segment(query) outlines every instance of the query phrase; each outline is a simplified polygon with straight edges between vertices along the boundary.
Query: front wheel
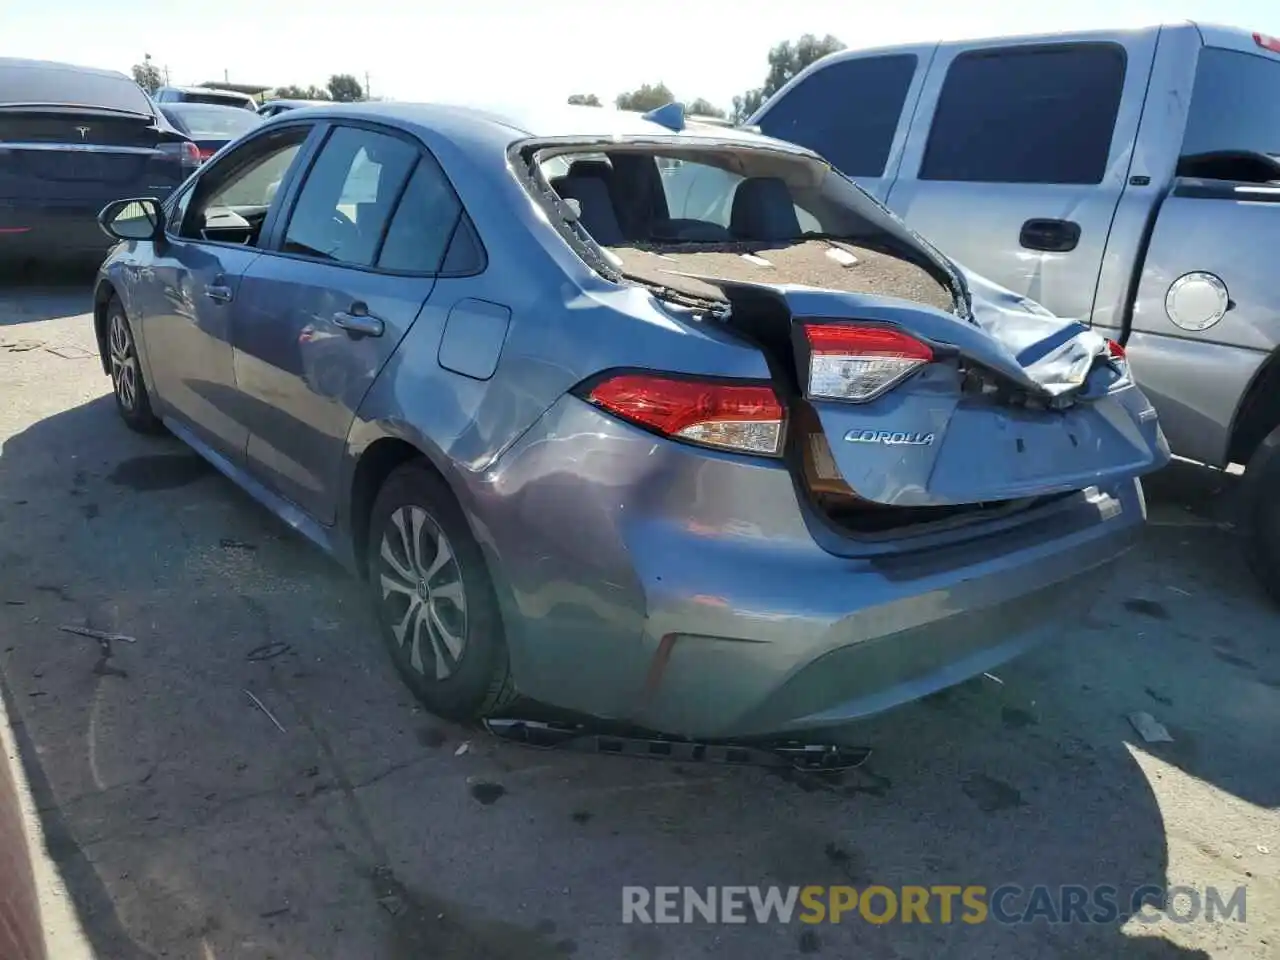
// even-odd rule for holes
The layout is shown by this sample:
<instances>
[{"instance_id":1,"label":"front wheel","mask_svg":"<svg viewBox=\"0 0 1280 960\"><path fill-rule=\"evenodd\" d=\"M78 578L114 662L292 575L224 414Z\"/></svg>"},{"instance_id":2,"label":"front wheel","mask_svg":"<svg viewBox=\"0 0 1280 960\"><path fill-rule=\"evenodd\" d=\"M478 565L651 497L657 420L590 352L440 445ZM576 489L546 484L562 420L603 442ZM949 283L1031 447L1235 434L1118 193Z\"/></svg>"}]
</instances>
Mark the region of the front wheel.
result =
<instances>
[{"instance_id":1,"label":"front wheel","mask_svg":"<svg viewBox=\"0 0 1280 960\"><path fill-rule=\"evenodd\" d=\"M1280 426L1263 441L1247 466L1244 477L1246 510L1245 517L1247 542L1246 553L1250 568L1259 582L1274 601L1280 605Z\"/></svg>"},{"instance_id":2,"label":"front wheel","mask_svg":"<svg viewBox=\"0 0 1280 960\"><path fill-rule=\"evenodd\" d=\"M497 603L487 565L459 507L443 480L424 464L411 463L394 470L380 490L372 511L367 549L368 584L376 609L383 639L400 674L419 700L433 713L459 721L486 717L512 697L507 650Z\"/></svg>"},{"instance_id":3,"label":"front wheel","mask_svg":"<svg viewBox=\"0 0 1280 960\"><path fill-rule=\"evenodd\" d=\"M106 343L114 396L118 412L126 425L137 432L152 434L162 432L163 426L152 410L149 393L142 372L135 340L127 314L119 298L113 295L108 304L106 315Z\"/></svg>"}]
</instances>

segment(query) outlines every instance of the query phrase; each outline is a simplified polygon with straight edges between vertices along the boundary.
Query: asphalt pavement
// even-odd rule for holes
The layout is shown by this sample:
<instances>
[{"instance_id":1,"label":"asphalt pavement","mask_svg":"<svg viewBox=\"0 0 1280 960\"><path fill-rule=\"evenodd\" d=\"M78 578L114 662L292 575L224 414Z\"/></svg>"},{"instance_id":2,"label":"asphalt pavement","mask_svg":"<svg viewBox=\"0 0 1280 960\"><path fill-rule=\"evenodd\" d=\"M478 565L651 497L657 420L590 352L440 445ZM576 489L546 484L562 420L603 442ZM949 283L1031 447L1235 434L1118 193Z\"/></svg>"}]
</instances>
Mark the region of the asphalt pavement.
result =
<instances>
[{"instance_id":1,"label":"asphalt pavement","mask_svg":"<svg viewBox=\"0 0 1280 960\"><path fill-rule=\"evenodd\" d=\"M93 948L101 958L378 958L450 960L847 958L1260 958L1280 955L1280 611L1268 606L1246 572L1225 510L1235 478L1180 463L1149 483L1152 524L1079 627L991 676L843 731L846 744L872 750L866 764L836 781L780 776L769 770L543 751L499 742L482 731L443 722L418 709L383 654L360 586L172 439L136 437L118 422L93 343L86 290L25 288L0 292L0 685L47 847ZM1179 922L1153 908L1100 923L871 923L853 913L842 924L623 924L622 886L1017 885L1246 889L1247 917ZM1167 727L1173 742L1146 744L1127 718L1143 710ZM65 631L71 625L129 637L109 642Z\"/></svg>"}]
</instances>

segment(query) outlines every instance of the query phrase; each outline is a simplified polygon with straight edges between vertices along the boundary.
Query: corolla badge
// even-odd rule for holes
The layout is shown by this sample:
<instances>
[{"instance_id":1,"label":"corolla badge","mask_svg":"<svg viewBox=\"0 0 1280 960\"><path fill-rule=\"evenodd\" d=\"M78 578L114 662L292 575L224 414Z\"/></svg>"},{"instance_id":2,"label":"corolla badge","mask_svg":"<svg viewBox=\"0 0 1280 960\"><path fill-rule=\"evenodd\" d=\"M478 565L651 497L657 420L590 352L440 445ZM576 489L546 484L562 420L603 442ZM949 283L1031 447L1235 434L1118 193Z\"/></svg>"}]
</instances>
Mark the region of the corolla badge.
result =
<instances>
[{"instance_id":1,"label":"corolla badge","mask_svg":"<svg viewBox=\"0 0 1280 960\"><path fill-rule=\"evenodd\" d=\"M847 431L844 437L845 441L856 443L869 443L891 445L915 445L922 446L933 445L936 435L932 433L858 429Z\"/></svg>"}]
</instances>

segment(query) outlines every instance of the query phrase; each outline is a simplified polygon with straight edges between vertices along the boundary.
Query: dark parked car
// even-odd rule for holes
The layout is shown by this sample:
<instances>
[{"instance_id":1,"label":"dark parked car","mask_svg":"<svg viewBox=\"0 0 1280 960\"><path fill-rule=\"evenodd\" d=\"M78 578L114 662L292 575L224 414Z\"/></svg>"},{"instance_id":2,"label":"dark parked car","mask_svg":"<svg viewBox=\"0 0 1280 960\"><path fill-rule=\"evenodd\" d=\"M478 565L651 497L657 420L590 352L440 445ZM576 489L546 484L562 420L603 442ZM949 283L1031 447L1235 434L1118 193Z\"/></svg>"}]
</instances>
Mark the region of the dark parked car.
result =
<instances>
[{"instance_id":1,"label":"dark parked car","mask_svg":"<svg viewBox=\"0 0 1280 960\"><path fill-rule=\"evenodd\" d=\"M1169 460L1159 425L1114 343L962 271L812 152L747 132L589 107L504 116L439 105L354 104L288 113L265 123L210 161L164 206L143 198L110 204L100 219L122 242L99 271L94 316L102 356L123 421L141 431L165 426L290 524L365 576L392 659L431 710L460 718L489 714L517 696L691 736L731 736L836 725L978 675L1086 613L1109 564L1132 544L1146 517L1138 476ZM676 165L718 169L722 195L685 204L662 171Z\"/></svg>"},{"instance_id":2,"label":"dark parked car","mask_svg":"<svg viewBox=\"0 0 1280 960\"><path fill-rule=\"evenodd\" d=\"M104 254L111 242L98 227L96 216L106 202L122 197L141 195L164 198L198 166L197 148L191 140L173 128L134 81L120 73L51 62L0 58L0 259L12 263L35 259L66 259Z\"/></svg>"},{"instance_id":3,"label":"dark parked car","mask_svg":"<svg viewBox=\"0 0 1280 960\"><path fill-rule=\"evenodd\" d=\"M197 103L174 103L161 105L161 111L173 126L195 142L202 162L210 157L226 144L259 125L263 120L258 114L234 107Z\"/></svg>"},{"instance_id":4,"label":"dark parked car","mask_svg":"<svg viewBox=\"0 0 1280 960\"><path fill-rule=\"evenodd\" d=\"M210 87L195 86L189 87L167 86L157 90L152 98L158 103L201 103L226 106L256 111L258 106L257 102L249 95L236 91Z\"/></svg>"},{"instance_id":5,"label":"dark parked car","mask_svg":"<svg viewBox=\"0 0 1280 960\"><path fill-rule=\"evenodd\" d=\"M332 101L316 100L276 99L266 101L256 110L262 117L270 117L289 110L313 106L323 105Z\"/></svg>"}]
</instances>

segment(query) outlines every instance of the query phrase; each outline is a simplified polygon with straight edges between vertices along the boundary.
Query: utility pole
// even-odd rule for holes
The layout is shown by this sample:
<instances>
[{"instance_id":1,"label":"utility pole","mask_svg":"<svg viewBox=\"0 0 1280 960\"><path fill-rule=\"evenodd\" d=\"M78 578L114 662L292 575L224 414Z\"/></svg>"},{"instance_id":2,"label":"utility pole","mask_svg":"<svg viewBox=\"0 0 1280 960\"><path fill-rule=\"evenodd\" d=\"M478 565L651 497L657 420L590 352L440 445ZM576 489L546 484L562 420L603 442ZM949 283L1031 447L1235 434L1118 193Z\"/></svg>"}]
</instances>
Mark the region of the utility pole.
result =
<instances>
[{"instance_id":1,"label":"utility pole","mask_svg":"<svg viewBox=\"0 0 1280 960\"><path fill-rule=\"evenodd\" d=\"M224 82L229 83L229 71L224 67Z\"/></svg>"},{"instance_id":2,"label":"utility pole","mask_svg":"<svg viewBox=\"0 0 1280 960\"><path fill-rule=\"evenodd\" d=\"M372 100L369 73L366 69L364 76L365 76L364 95L366 100Z\"/></svg>"}]
</instances>

